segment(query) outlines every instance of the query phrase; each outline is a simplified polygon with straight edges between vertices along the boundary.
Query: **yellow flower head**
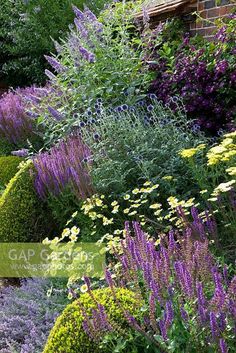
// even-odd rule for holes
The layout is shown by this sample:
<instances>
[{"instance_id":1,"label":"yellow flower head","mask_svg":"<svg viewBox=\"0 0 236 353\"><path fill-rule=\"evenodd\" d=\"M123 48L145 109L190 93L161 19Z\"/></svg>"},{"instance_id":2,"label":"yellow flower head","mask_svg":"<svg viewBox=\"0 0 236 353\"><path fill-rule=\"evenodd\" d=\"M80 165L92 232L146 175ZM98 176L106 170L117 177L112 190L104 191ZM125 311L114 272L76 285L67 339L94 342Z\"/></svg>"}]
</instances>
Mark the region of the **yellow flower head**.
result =
<instances>
[{"instance_id":1,"label":"yellow flower head","mask_svg":"<svg viewBox=\"0 0 236 353\"><path fill-rule=\"evenodd\" d=\"M169 181L173 179L173 176L168 176L168 175L161 178L164 180L165 180Z\"/></svg>"},{"instance_id":2,"label":"yellow flower head","mask_svg":"<svg viewBox=\"0 0 236 353\"><path fill-rule=\"evenodd\" d=\"M150 186L152 183L149 181L147 181L142 185L146 186Z\"/></svg>"},{"instance_id":3,"label":"yellow flower head","mask_svg":"<svg viewBox=\"0 0 236 353\"><path fill-rule=\"evenodd\" d=\"M231 190L232 190L233 186L236 182L236 180L231 180L231 181L219 184L214 190L212 194L213 196L217 196L218 195L221 193L227 192Z\"/></svg>"},{"instance_id":4,"label":"yellow flower head","mask_svg":"<svg viewBox=\"0 0 236 353\"><path fill-rule=\"evenodd\" d=\"M74 235L78 235L80 232L80 228L79 228L75 226L74 225L71 229L71 234Z\"/></svg>"},{"instance_id":5,"label":"yellow flower head","mask_svg":"<svg viewBox=\"0 0 236 353\"><path fill-rule=\"evenodd\" d=\"M111 204L111 206L115 206L119 204L118 203L117 201L113 201Z\"/></svg>"},{"instance_id":6,"label":"yellow flower head","mask_svg":"<svg viewBox=\"0 0 236 353\"><path fill-rule=\"evenodd\" d=\"M109 219L107 217L103 217L103 225L108 225L113 224L113 218Z\"/></svg>"},{"instance_id":7,"label":"yellow flower head","mask_svg":"<svg viewBox=\"0 0 236 353\"><path fill-rule=\"evenodd\" d=\"M131 211L129 210L131 209L127 208L125 209L124 209L123 213L127 214Z\"/></svg>"},{"instance_id":8,"label":"yellow flower head","mask_svg":"<svg viewBox=\"0 0 236 353\"><path fill-rule=\"evenodd\" d=\"M118 213L119 209L119 205L116 205L111 212L114 214Z\"/></svg>"},{"instance_id":9,"label":"yellow flower head","mask_svg":"<svg viewBox=\"0 0 236 353\"><path fill-rule=\"evenodd\" d=\"M87 284L83 284L80 288L80 290L83 294L84 293L88 291L88 287Z\"/></svg>"},{"instance_id":10,"label":"yellow flower head","mask_svg":"<svg viewBox=\"0 0 236 353\"><path fill-rule=\"evenodd\" d=\"M231 167L227 169L226 170L227 173L232 176L236 176L236 165L235 167Z\"/></svg>"},{"instance_id":11,"label":"yellow flower head","mask_svg":"<svg viewBox=\"0 0 236 353\"><path fill-rule=\"evenodd\" d=\"M125 201L126 200L129 200L130 199L130 195L128 194L127 194L123 197Z\"/></svg>"},{"instance_id":12,"label":"yellow flower head","mask_svg":"<svg viewBox=\"0 0 236 353\"><path fill-rule=\"evenodd\" d=\"M191 158L196 154L198 150L195 148L191 148L189 149L185 149L180 152L179 153L182 158Z\"/></svg>"},{"instance_id":13,"label":"yellow flower head","mask_svg":"<svg viewBox=\"0 0 236 353\"><path fill-rule=\"evenodd\" d=\"M158 203L157 203L150 205L150 207L148 208L153 209L155 210L158 209L162 207L162 205Z\"/></svg>"},{"instance_id":14,"label":"yellow flower head","mask_svg":"<svg viewBox=\"0 0 236 353\"><path fill-rule=\"evenodd\" d=\"M127 215L132 216L137 214L137 211L133 211L131 212Z\"/></svg>"},{"instance_id":15,"label":"yellow flower head","mask_svg":"<svg viewBox=\"0 0 236 353\"><path fill-rule=\"evenodd\" d=\"M136 188L133 190L132 191L133 194L137 194L141 192L140 191L138 188Z\"/></svg>"}]
</instances>

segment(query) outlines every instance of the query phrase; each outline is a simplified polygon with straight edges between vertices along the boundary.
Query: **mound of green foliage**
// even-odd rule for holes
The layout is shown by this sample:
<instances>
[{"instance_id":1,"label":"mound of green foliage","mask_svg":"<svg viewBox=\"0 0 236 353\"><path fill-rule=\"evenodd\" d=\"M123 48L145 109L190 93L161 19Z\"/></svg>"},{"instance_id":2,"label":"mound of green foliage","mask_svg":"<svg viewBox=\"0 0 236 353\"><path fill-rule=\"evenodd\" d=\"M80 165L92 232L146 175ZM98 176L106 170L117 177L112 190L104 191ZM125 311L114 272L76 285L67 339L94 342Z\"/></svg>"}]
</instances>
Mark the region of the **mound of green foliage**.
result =
<instances>
[{"instance_id":1,"label":"mound of green foliage","mask_svg":"<svg viewBox=\"0 0 236 353\"><path fill-rule=\"evenodd\" d=\"M11 178L13 178L17 171L19 165L22 160L22 158L15 156L7 156L5 157L0 157L0 183L1 185L5 185L9 182Z\"/></svg>"},{"instance_id":2,"label":"mound of green foliage","mask_svg":"<svg viewBox=\"0 0 236 353\"><path fill-rule=\"evenodd\" d=\"M105 352L104 350L100 350L98 346L94 343L84 331L82 326L83 320L83 315L81 310L81 306L89 316L92 309L96 309L96 304L95 300L99 301L100 304L104 306L109 317L112 321L117 322L122 326L126 325L122 310L115 301L110 289L108 288L95 290L93 292L94 301L88 293L83 294L79 299L79 303L76 301L68 306L57 320L55 325L51 332L47 343L43 353L90 353ZM123 309L134 313L137 302L135 294L125 289L121 288L116 290L116 297L118 302L121 303Z\"/></svg>"},{"instance_id":3,"label":"mound of green foliage","mask_svg":"<svg viewBox=\"0 0 236 353\"><path fill-rule=\"evenodd\" d=\"M50 231L50 224L49 219L47 216L47 211L42 203L38 198L34 190L33 179L31 172L32 166L31 162L27 162L16 174L10 181L0 199L0 242L16 242L37 241L45 237Z\"/></svg>"}]
</instances>

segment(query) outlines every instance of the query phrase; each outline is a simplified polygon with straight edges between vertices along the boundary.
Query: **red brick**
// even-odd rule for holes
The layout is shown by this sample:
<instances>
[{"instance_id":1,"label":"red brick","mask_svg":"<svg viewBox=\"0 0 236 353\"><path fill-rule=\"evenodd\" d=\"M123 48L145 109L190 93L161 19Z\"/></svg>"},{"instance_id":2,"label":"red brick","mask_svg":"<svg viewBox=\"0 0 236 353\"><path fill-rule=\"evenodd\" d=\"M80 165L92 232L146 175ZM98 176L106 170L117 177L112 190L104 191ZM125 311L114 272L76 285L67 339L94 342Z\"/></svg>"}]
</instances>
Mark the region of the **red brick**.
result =
<instances>
[{"instance_id":1,"label":"red brick","mask_svg":"<svg viewBox=\"0 0 236 353\"><path fill-rule=\"evenodd\" d=\"M200 12L199 11L199 15L203 18L206 19L207 17L207 10L205 10Z\"/></svg>"},{"instance_id":2,"label":"red brick","mask_svg":"<svg viewBox=\"0 0 236 353\"><path fill-rule=\"evenodd\" d=\"M203 2L199 2L198 5L198 11L200 11L204 10L204 3Z\"/></svg>"},{"instance_id":3,"label":"red brick","mask_svg":"<svg viewBox=\"0 0 236 353\"><path fill-rule=\"evenodd\" d=\"M228 13L228 11L227 6L222 6L221 8L220 6L220 11L219 15L222 16Z\"/></svg>"},{"instance_id":4,"label":"red brick","mask_svg":"<svg viewBox=\"0 0 236 353\"><path fill-rule=\"evenodd\" d=\"M220 14L220 8L216 8L208 10L207 15L208 18L214 18L219 16Z\"/></svg>"}]
</instances>

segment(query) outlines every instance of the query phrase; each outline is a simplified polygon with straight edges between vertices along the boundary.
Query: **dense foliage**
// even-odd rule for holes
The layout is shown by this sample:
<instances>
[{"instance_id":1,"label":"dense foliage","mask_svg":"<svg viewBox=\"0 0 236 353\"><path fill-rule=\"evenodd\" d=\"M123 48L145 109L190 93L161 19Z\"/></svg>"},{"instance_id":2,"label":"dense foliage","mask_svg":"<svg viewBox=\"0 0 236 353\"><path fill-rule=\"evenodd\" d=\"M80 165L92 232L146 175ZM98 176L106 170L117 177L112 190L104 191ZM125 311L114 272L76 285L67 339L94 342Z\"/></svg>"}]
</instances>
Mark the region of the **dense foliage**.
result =
<instances>
[{"instance_id":1,"label":"dense foliage","mask_svg":"<svg viewBox=\"0 0 236 353\"><path fill-rule=\"evenodd\" d=\"M93 1L87 0L85 3L80 0L56 0L36 0L16 0L13 2L10 0L1 0L0 5L1 9L0 18L0 50L2 54L0 65L0 77L5 79L9 84L14 86L45 83L44 69L47 67L44 55L55 51L55 47L52 39L57 40L66 36L69 24L73 21L72 3L83 9L84 3L96 12L104 7L104 0L97 0L95 4Z\"/></svg>"},{"instance_id":2,"label":"dense foliage","mask_svg":"<svg viewBox=\"0 0 236 353\"><path fill-rule=\"evenodd\" d=\"M0 157L0 185L4 186L5 185L12 179L18 170L18 167L20 163L22 160L22 158L15 156L9 156L5 157Z\"/></svg>"},{"instance_id":3,"label":"dense foliage","mask_svg":"<svg viewBox=\"0 0 236 353\"><path fill-rule=\"evenodd\" d=\"M235 294L235 277L230 281L226 267L222 270L215 262L209 250L209 244L207 238L202 234L193 233L189 227L182 235L171 231L168 238L163 237L159 248L157 249L154 241L145 234L138 223L134 222L133 229L126 223L126 239L121 244L122 253L115 253L119 263L117 278L113 279L110 270L106 269L106 280L115 299L116 282L122 281L123 286L133 289L140 298L144 298L145 304L141 310L143 316L141 320L134 317L131 311L123 310L124 317L134 331L131 341L129 332L123 332L123 345L121 346L117 340L119 330L114 326L107 316L101 314L101 310L99 306L91 316L84 315L84 322L83 326L96 343L110 352L140 352L210 352L219 352L223 353L234 350L234 331L236 299ZM96 323L96 336L93 335L93 327ZM89 294L93 300L93 295L90 290Z\"/></svg>"},{"instance_id":4,"label":"dense foliage","mask_svg":"<svg viewBox=\"0 0 236 353\"><path fill-rule=\"evenodd\" d=\"M133 292L122 288L117 288L115 292L118 304L112 295L111 290L107 288L94 290L91 298L88 293L82 294L78 300L68 306L57 320L55 325L51 332L44 350L43 353L54 353L55 349L59 353L74 353L107 352L107 349L100 350L96 343L91 340L87 334L86 325L83 325L83 316L90 317L91 314L96 312L98 303L102 315L108 316L114 324L119 324L123 330L128 327L127 326L123 317L122 316L122 310L129 310L133 315L137 314L137 310L141 305ZM94 335L97 335L100 322L98 321L96 326L94 326ZM122 309L119 307L118 303L122 303Z\"/></svg>"},{"instance_id":5,"label":"dense foliage","mask_svg":"<svg viewBox=\"0 0 236 353\"><path fill-rule=\"evenodd\" d=\"M173 22L167 23L167 25L161 25L156 29L152 35L147 37L147 57L145 58L149 64L156 73L156 78L149 90L156 93L157 97L165 103L168 103L172 97L176 95L181 97L185 105L189 117L195 120L194 129L201 128L215 134L223 128L231 130L234 127L236 110L235 101L236 87L235 64L235 41L236 35L235 28L236 20L234 14L225 20L219 20L218 25L218 30L214 37L214 41L209 42L201 40L191 39L188 34L184 36L184 31L177 31L178 35L173 38L173 30L168 33Z\"/></svg>"},{"instance_id":6,"label":"dense foliage","mask_svg":"<svg viewBox=\"0 0 236 353\"><path fill-rule=\"evenodd\" d=\"M32 176L30 172L32 165L31 163L26 163L9 182L3 194L0 198L0 238L1 242L24 242L38 241L51 231L52 223L48 211L38 198L34 189Z\"/></svg>"},{"instance_id":7,"label":"dense foliage","mask_svg":"<svg viewBox=\"0 0 236 353\"><path fill-rule=\"evenodd\" d=\"M71 7L70 0L34 0L20 1L0 1L4 10L0 15L0 45L6 61L1 70L9 74L17 72L21 82L34 78L35 84L48 79L46 86L12 90L0 98L0 157L0 187L0 242L36 242L41 240L52 249L50 271L58 259L54 250L65 246L59 265L63 267L68 257L74 270L67 282L70 298L75 300L58 318L47 340L47 336L55 318L65 304L64 291L67 285L59 280L57 291L49 280L29 280L17 287L1 289L0 308L0 353L49 353L108 352L153 353L230 353L234 351L236 291L233 263L235 259L236 196L235 73L235 14L217 21L218 29L213 41L207 42L199 36L190 39L181 21L175 19L159 25L154 31L150 29L147 11L143 8L143 20L138 25L134 20L134 14L140 7L140 0L108 4L100 14L90 10L103 5L103 1L81 9L79 0ZM102 278L95 269L93 282L75 271L85 261L83 250L79 259L72 257L74 245L81 249L80 242L97 242L99 252L87 254L97 259L98 253L106 256L107 268ZM67 22L74 18L74 22L66 35ZM22 157L26 160L15 170ZM49 35L61 39L49 41ZM49 56L54 44L57 51ZM44 66L46 76L42 76Z\"/></svg>"}]
</instances>

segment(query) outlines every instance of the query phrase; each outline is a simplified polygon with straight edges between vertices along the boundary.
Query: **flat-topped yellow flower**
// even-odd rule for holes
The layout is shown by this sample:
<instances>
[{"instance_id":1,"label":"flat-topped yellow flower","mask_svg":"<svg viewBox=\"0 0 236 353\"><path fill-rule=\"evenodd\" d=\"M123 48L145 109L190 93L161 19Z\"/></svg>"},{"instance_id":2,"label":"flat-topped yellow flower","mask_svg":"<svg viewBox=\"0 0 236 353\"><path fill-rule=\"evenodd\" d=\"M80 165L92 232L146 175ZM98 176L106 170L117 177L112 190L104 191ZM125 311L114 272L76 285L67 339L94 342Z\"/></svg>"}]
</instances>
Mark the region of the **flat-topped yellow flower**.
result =
<instances>
[{"instance_id":1,"label":"flat-topped yellow flower","mask_svg":"<svg viewBox=\"0 0 236 353\"><path fill-rule=\"evenodd\" d=\"M111 212L114 214L118 213L119 209L119 205L115 205L117 206L114 206L113 210Z\"/></svg>"},{"instance_id":2,"label":"flat-topped yellow flower","mask_svg":"<svg viewBox=\"0 0 236 353\"><path fill-rule=\"evenodd\" d=\"M236 176L236 165L235 167L231 167L227 169L226 170L227 173L232 176Z\"/></svg>"},{"instance_id":3,"label":"flat-topped yellow flower","mask_svg":"<svg viewBox=\"0 0 236 353\"><path fill-rule=\"evenodd\" d=\"M195 148L191 148L189 149L185 149L183 150L179 153L181 157L186 158L191 158L197 153L197 149Z\"/></svg>"},{"instance_id":4,"label":"flat-topped yellow flower","mask_svg":"<svg viewBox=\"0 0 236 353\"><path fill-rule=\"evenodd\" d=\"M154 210L158 209L162 207L162 205L158 203L156 203L149 206L150 209L154 209Z\"/></svg>"},{"instance_id":5,"label":"flat-topped yellow flower","mask_svg":"<svg viewBox=\"0 0 236 353\"><path fill-rule=\"evenodd\" d=\"M231 180L231 181L219 184L214 190L212 194L214 196L216 196L220 194L220 193L224 193L229 191L233 189L233 187L236 182L236 180Z\"/></svg>"},{"instance_id":6,"label":"flat-topped yellow flower","mask_svg":"<svg viewBox=\"0 0 236 353\"><path fill-rule=\"evenodd\" d=\"M103 217L103 225L108 225L113 224L113 218L109 219L107 217Z\"/></svg>"}]
</instances>

